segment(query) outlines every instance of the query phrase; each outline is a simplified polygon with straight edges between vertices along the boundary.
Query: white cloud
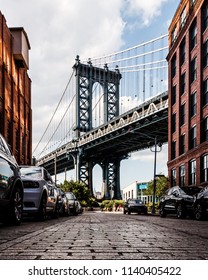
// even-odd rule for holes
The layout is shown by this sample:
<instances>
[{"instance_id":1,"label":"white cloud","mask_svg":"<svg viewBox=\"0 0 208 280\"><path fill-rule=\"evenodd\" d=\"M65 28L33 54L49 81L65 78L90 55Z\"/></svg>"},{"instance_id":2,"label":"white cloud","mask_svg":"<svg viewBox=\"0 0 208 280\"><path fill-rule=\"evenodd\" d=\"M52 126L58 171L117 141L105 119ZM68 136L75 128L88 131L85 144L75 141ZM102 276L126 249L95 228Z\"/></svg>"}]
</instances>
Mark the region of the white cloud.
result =
<instances>
[{"instance_id":1,"label":"white cloud","mask_svg":"<svg viewBox=\"0 0 208 280\"><path fill-rule=\"evenodd\" d=\"M141 18L143 25L149 25L150 23L153 19L161 14L161 8L163 3L167 2L167 0L157 0L159 1L151 0L146 1L136 0L127 0L127 14L129 14L131 16L139 16L139 18Z\"/></svg>"},{"instance_id":2,"label":"white cloud","mask_svg":"<svg viewBox=\"0 0 208 280\"><path fill-rule=\"evenodd\" d=\"M145 150L137 152L138 153L133 153L131 157L132 160L135 161L137 160L142 163L146 162L153 162L154 158L154 152L150 152L152 151L149 149L145 149ZM167 144L164 144L160 152L157 152L157 159L158 163L164 163L166 164L168 159L167 156ZM154 150L154 146L153 149L151 150Z\"/></svg>"},{"instance_id":3,"label":"white cloud","mask_svg":"<svg viewBox=\"0 0 208 280\"><path fill-rule=\"evenodd\" d=\"M31 45L30 56L30 64L29 75L32 81L32 97L33 119L33 132L34 144L40 139L40 135L44 130L45 119L49 120L62 94L71 74L76 55L79 54L81 59L100 55L118 50L123 44L122 37L125 24L121 16L121 11L123 0L113 0L109 6L108 1L86 0L78 0L74 1L70 0L44 0L40 1L34 0L23 0L15 1L11 0L1 1L1 11L4 15L7 21L9 27L23 26L28 36Z\"/></svg>"}]
</instances>

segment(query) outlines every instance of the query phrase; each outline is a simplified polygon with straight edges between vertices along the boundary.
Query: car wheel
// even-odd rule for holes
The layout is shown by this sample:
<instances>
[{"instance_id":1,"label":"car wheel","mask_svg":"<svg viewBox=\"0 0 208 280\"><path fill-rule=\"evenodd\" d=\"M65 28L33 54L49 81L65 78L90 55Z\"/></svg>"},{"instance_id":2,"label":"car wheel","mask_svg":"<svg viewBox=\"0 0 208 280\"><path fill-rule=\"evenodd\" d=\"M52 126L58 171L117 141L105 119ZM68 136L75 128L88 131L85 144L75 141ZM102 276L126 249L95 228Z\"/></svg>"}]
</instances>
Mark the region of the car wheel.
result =
<instances>
[{"instance_id":1,"label":"car wheel","mask_svg":"<svg viewBox=\"0 0 208 280\"><path fill-rule=\"evenodd\" d=\"M129 211L128 209L128 215L132 214L131 213L130 209Z\"/></svg>"},{"instance_id":2,"label":"car wheel","mask_svg":"<svg viewBox=\"0 0 208 280\"><path fill-rule=\"evenodd\" d=\"M58 218L59 216L58 203L56 203L54 211L52 214L52 218Z\"/></svg>"},{"instance_id":3,"label":"car wheel","mask_svg":"<svg viewBox=\"0 0 208 280\"><path fill-rule=\"evenodd\" d=\"M181 203L177 205L176 214L177 212L177 218L181 218L180 219L185 217L185 210Z\"/></svg>"},{"instance_id":4,"label":"car wheel","mask_svg":"<svg viewBox=\"0 0 208 280\"><path fill-rule=\"evenodd\" d=\"M46 209L47 199L46 195L43 195L41 199L41 200L38 212L38 219L42 221L46 220L46 215L47 217L46 213Z\"/></svg>"},{"instance_id":5,"label":"car wheel","mask_svg":"<svg viewBox=\"0 0 208 280\"><path fill-rule=\"evenodd\" d=\"M194 216L196 220L202 220L203 218L203 214L202 207L200 203L197 203L197 204L194 209Z\"/></svg>"},{"instance_id":6,"label":"car wheel","mask_svg":"<svg viewBox=\"0 0 208 280\"><path fill-rule=\"evenodd\" d=\"M59 207L59 211L58 211L60 216L65 216L65 209L64 205L62 205Z\"/></svg>"},{"instance_id":7,"label":"car wheel","mask_svg":"<svg viewBox=\"0 0 208 280\"><path fill-rule=\"evenodd\" d=\"M167 215L166 210L165 212L164 207L161 207L159 211L160 217L166 217Z\"/></svg>"},{"instance_id":8,"label":"car wheel","mask_svg":"<svg viewBox=\"0 0 208 280\"><path fill-rule=\"evenodd\" d=\"M20 225L21 223L23 212L23 195L20 189L18 188L16 188L13 193L11 202L8 217L8 221L6 222L16 225Z\"/></svg>"},{"instance_id":9,"label":"car wheel","mask_svg":"<svg viewBox=\"0 0 208 280\"><path fill-rule=\"evenodd\" d=\"M126 214L126 211L124 209L123 214Z\"/></svg>"},{"instance_id":10,"label":"car wheel","mask_svg":"<svg viewBox=\"0 0 208 280\"><path fill-rule=\"evenodd\" d=\"M148 214L147 210L145 210L143 214L146 215Z\"/></svg>"},{"instance_id":11,"label":"car wheel","mask_svg":"<svg viewBox=\"0 0 208 280\"><path fill-rule=\"evenodd\" d=\"M68 207L66 212L65 213L66 216L68 217L70 214L70 208Z\"/></svg>"}]
</instances>

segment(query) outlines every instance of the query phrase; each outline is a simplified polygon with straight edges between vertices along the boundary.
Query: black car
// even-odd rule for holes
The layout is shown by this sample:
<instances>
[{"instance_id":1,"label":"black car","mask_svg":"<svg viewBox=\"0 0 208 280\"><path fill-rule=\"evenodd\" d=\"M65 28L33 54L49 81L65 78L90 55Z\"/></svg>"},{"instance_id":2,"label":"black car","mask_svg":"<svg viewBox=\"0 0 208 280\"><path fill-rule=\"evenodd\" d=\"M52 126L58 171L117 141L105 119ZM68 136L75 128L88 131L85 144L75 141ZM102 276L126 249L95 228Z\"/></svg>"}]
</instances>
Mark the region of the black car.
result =
<instances>
[{"instance_id":1,"label":"black car","mask_svg":"<svg viewBox=\"0 0 208 280\"><path fill-rule=\"evenodd\" d=\"M208 186L206 187L205 187L195 196L194 203L194 216L196 220L201 220L208 216Z\"/></svg>"},{"instance_id":2,"label":"black car","mask_svg":"<svg viewBox=\"0 0 208 280\"><path fill-rule=\"evenodd\" d=\"M124 205L123 212L124 214L129 213L127 214L136 213L141 214L139 213L147 214L147 208L143 201L139 199L128 199L127 202L126 201Z\"/></svg>"},{"instance_id":3,"label":"black car","mask_svg":"<svg viewBox=\"0 0 208 280\"><path fill-rule=\"evenodd\" d=\"M66 192L66 196L67 200L70 213L74 215L78 215L80 213L79 204L79 203L75 195L73 194L75 193L70 192Z\"/></svg>"},{"instance_id":4,"label":"black car","mask_svg":"<svg viewBox=\"0 0 208 280\"><path fill-rule=\"evenodd\" d=\"M159 208L159 212L161 217L165 217L168 214L176 214L178 218L185 218L187 214L188 215L192 215L193 213L193 205L194 199L192 195L187 194L188 192L188 188L187 186L187 192L183 190L186 190L185 188L183 189L178 186L176 186L167 190L164 195L160 198Z\"/></svg>"},{"instance_id":5,"label":"black car","mask_svg":"<svg viewBox=\"0 0 208 280\"><path fill-rule=\"evenodd\" d=\"M23 210L23 186L19 171L19 167L3 136L0 133L0 219L3 223L19 225L21 222Z\"/></svg>"}]
</instances>

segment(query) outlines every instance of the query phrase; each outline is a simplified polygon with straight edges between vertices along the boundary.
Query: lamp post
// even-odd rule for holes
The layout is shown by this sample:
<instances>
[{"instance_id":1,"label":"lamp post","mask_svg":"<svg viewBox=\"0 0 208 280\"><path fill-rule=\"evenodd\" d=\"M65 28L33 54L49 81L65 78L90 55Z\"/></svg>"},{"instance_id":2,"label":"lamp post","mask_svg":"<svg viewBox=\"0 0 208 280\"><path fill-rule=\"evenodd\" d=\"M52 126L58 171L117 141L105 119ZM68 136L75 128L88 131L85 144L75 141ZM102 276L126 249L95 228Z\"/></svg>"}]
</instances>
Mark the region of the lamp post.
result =
<instances>
[{"instance_id":1,"label":"lamp post","mask_svg":"<svg viewBox=\"0 0 208 280\"><path fill-rule=\"evenodd\" d=\"M154 152L154 166L153 183L153 199L152 214L155 214L155 204L156 188L156 168L157 156L157 152L160 152L162 149L162 143L157 141L157 136L153 137L152 137L145 133L131 131L129 132L134 133L144 135L150 139L154 140L154 146L149 149L153 152ZM159 149L157 148L158 146L159 148Z\"/></svg>"},{"instance_id":2,"label":"lamp post","mask_svg":"<svg viewBox=\"0 0 208 280\"><path fill-rule=\"evenodd\" d=\"M156 188L156 164L157 152L160 152L162 149L162 144L157 142L157 136L155 136L154 150L151 146L150 150L153 152L154 152L154 168L153 183L153 199L152 214L155 214L155 204ZM159 147L159 149L156 148Z\"/></svg>"},{"instance_id":3,"label":"lamp post","mask_svg":"<svg viewBox=\"0 0 208 280\"><path fill-rule=\"evenodd\" d=\"M69 149L66 154L68 158L69 161L70 157L72 157L74 165L75 171L75 179L77 182L79 177L78 172L79 158L78 151L77 147L78 139L72 139L72 141L71 141L73 145L73 146L70 151Z\"/></svg>"}]
</instances>

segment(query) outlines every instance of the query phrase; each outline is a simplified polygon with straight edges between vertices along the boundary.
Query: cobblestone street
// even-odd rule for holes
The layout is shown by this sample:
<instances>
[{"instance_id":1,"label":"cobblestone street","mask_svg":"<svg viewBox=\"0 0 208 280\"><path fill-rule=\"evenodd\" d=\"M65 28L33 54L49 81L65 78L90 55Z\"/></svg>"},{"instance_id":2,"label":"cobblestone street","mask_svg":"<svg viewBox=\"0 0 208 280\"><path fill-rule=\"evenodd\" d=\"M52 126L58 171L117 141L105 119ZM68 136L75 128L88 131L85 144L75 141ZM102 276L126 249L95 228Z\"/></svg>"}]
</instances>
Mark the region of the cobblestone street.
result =
<instances>
[{"instance_id":1,"label":"cobblestone street","mask_svg":"<svg viewBox=\"0 0 208 280\"><path fill-rule=\"evenodd\" d=\"M174 217L170 217L163 219L157 216L129 215L124 215L121 213L85 212L81 215L48 220L44 222L24 221L22 225L18 227L7 227L0 224L0 260L8 259L12 260L17 259L59 259L63 260L72 259L76 260L87 259L119 259L138 259L142 260L155 259L182 259L186 260L195 259L208 259L208 238L207 233L208 225L208 221L197 221L189 219L180 220Z\"/></svg>"}]
</instances>

